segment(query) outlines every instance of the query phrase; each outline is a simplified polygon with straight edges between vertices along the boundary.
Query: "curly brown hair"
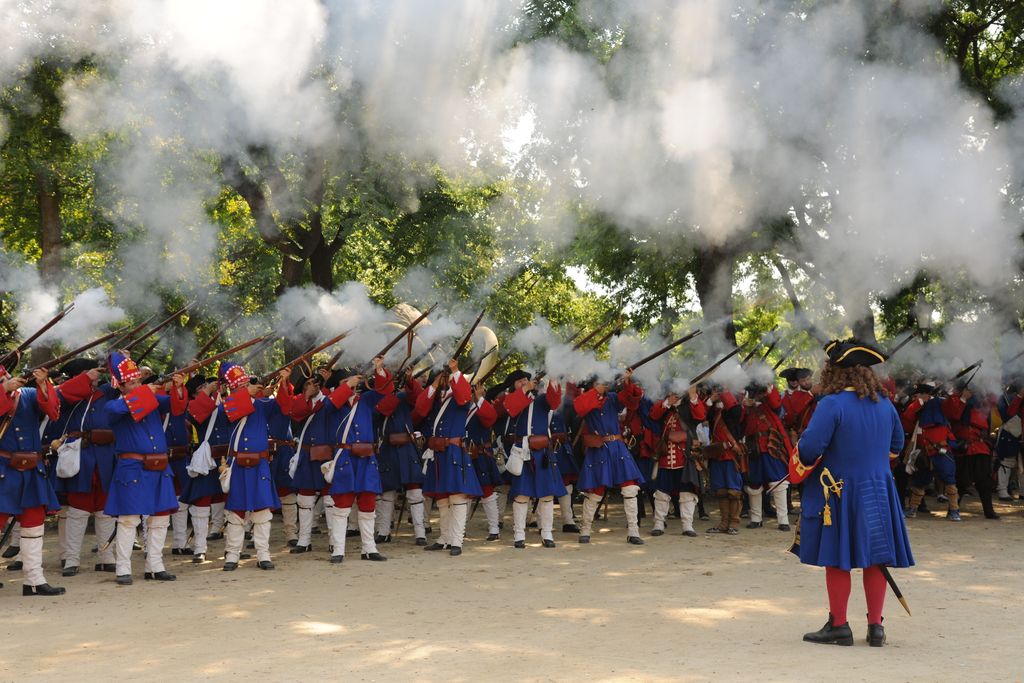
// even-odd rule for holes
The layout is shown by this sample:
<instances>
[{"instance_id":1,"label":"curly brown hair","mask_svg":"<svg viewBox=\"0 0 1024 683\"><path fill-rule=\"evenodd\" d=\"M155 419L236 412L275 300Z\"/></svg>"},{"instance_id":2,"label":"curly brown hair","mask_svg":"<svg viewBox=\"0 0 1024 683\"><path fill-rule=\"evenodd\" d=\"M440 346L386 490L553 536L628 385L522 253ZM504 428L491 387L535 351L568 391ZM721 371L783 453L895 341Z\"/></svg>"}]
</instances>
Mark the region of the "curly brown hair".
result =
<instances>
[{"instance_id":1,"label":"curly brown hair","mask_svg":"<svg viewBox=\"0 0 1024 683\"><path fill-rule=\"evenodd\" d=\"M835 366L827 362L821 373L820 382L822 395L838 393L852 387L861 399L867 397L873 401L877 402L880 395L885 396L886 392L878 376L868 367L861 366L844 368Z\"/></svg>"}]
</instances>

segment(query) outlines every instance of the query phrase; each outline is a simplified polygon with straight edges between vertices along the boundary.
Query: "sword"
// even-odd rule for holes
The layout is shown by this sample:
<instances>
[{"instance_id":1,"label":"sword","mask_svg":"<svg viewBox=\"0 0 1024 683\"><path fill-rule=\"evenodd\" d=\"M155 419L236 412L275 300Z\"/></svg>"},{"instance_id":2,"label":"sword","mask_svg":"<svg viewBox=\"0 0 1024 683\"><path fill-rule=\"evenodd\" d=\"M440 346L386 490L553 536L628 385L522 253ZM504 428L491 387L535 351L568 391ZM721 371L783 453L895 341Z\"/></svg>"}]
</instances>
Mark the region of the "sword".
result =
<instances>
[{"instance_id":1,"label":"sword","mask_svg":"<svg viewBox=\"0 0 1024 683\"><path fill-rule=\"evenodd\" d=\"M894 594L909 616L912 616L911 611L906 600L891 574L888 567L882 565L878 565L884 577L892 590Z\"/></svg>"}]
</instances>

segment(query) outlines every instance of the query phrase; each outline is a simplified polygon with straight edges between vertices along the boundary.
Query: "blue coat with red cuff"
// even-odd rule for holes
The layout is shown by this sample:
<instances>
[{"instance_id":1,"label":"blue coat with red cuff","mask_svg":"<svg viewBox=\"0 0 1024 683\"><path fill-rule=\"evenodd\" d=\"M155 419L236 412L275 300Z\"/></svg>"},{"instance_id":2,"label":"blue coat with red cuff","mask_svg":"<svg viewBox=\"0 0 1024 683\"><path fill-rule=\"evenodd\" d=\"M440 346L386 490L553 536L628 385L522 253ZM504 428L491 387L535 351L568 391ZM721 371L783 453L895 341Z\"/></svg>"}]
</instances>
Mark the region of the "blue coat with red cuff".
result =
<instances>
[{"instance_id":1,"label":"blue coat with red cuff","mask_svg":"<svg viewBox=\"0 0 1024 683\"><path fill-rule=\"evenodd\" d=\"M343 384L328 400L340 402L339 408L341 419L338 435L339 448L335 455L335 469L329 492L332 496L354 493L383 493L382 483L376 454L357 456L349 446L353 444L371 444L375 446L377 441L375 425L376 408L385 395L393 393L393 385L389 374L383 373L375 384L382 387L381 391L374 390L366 391L356 396L347 384Z\"/></svg>"},{"instance_id":2,"label":"blue coat with red cuff","mask_svg":"<svg viewBox=\"0 0 1024 683\"><path fill-rule=\"evenodd\" d=\"M423 389L414 378L409 382L404 392L386 394L376 405L376 411L384 417L378 428L381 434L380 450L377 456L383 491L396 490L404 486L415 485L422 485L423 475L419 454L414 443L395 445L389 443L388 436L394 434L407 436L415 431L412 414L417 400Z\"/></svg>"},{"instance_id":3,"label":"blue coat with red cuff","mask_svg":"<svg viewBox=\"0 0 1024 683\"><path fill-rule=\"evenodd\" d=\"M244 386L225 399L219 410L229 416L232 426L230 456L227 460L231 467L230 485L225 504L225 509L240 513L281 507L271 469L269 458L260 458L252 467L244 467L239 464L239 460L234 454L269 454L269 421L275 413L280 414L280 406L276 400L269 398L250 399L247 387Z\"/></svg>"},{"instance_id":4,"label":"blue coat with red cuff","mask_svg":"<svg viewBox=\"0 0 1024 683\"><path fill-rule=\"evenodd\" d=\"M195 425L200 441L205 437L209 424L209 420L214 420L214 426L209 438L210 447L226 447L229 443L233 428L223 408L223 402L219 403L214 399L205 393L199 393L188 403L188 415ZM180 501L189 505L212 496L220 496L223 492L220 484L218 471L215 467L209 473L195 477L186 476L186 480L181 488ZM220 454L215 451L214 460L219 464ZM226 450L222 448L221 450L226 456Z\"/></svg>"},{"instance_id":5,"label":"blue coat with red cuff","mask_svg":"<svg viewBox=\"0 0 1024 683\"><path fill-rule=\"evenodd\" d=\"M469 413L472 403L472 388L462 374L458 373L451 378L448 389L443 396L438 397L432 388L421 393L414 412L414 418L420 418L421 431L429 437L441 438L449 440L464 440ZM428 463L423 488L424 494L434 497L455 494L460 494L476 497L482 496L482 489L469 455L461 445L449 443L442 449L434 450L433 461Z\"/></svg>"},{"instance_id":6,"label":"blue coat with red cuff","mask_svg":"<svg viewBox=\"0 0 1024 683\"><path fill-rule=\"evenodd\" d=\"M638 484L645 481L633 457L622 440L608 440L598 447L586 448L583 465L577 485L583 491L591 491L632 481ZM622 436L618 416L623 408L630 407L637 410L642 392L636 384L628 383L620 393L610 392L601 397L594 388L580 394L574 401L574 409L583 421L584 434L607 436Z\"/></svg>"},{"instance_id":7,"label":"blue coat with red cuff","mask_svg":"<svg viewBox=\"0 0 1024 683\"><path fill-rule=\"evenodd\" d=\"M110 430L109 418L104 409L108 401L119 399L120 393L109 384L104 384L94 390L89 376L85 372L63 383L57 390L62 402L62 407L69 417L65 429L67 434L82 432L89 436L93 430ZM78 475L60 480L60 491L67 493L88 493L92 491L94 473L98 475L101 491L109 491L116 463L113 443L101 445L93 443L91 437L85 439L80 454L80 469ZM81 437L67 439L70 443Z\"/></svg>"},{"instance_id":8,"label":"blue coat with red cuff","mask_svg":"<svg viewBox=\"0 0 1024 683\"><path fill-rule=\"evenodd\" d=\"M146 470L140 460L120 457L121 454L167 454L167 443L163 428L163 416L169 413L184 414L188 401L183 393L155 396L149 386L143 385L126 395L106 402L104 410L115 439L114 447L118 457L104 512L109 516L132 515L149 515L178 510L178 504L174 490L172 470L168 466L161 470Z\"/></svg>"},{"instance_id":9,"label":"blue coat with red cuff","mask_svg":"<svg viewBox=\"0 0 1024 683\"><path fill-rule=\"evenodd\" d=\"M789 470L794 484L805 478L801 492L801 513L798 554L802 563L846 570L879 564L895 567L908 567L914 564L900 499L889 465L890 453L900 453L904 443L904 432L897 412L888 399L859 398L853 390L822 396L801 438Z\"/></svg>"},{"instance_id":10,"label":"blue coat with red cuff","mask_svg":"<svg viewBox=\"0 0 1024 683\"><path fill-rule=\"evenodd\" d=\"M522 446L525 442L528 448L528 436L549 437L549 445L543 448L531 449L531 461L525 464L519 476L513 476L510 492L511 496L525 496L531 498L560 497L566 493L557 461L550 444L549 420L552 410L561 406L561 388L552 382L545 393L531 396L520 390L511 391L505 397L503 404L505 409L516 421L516 444Z\"/></svg>"},{"instance_id":11,"label":"blue coat with red cuff","mask_svg":"<svg viewBox=\"0 0 1024 683\"><path fill-rule=\"evenodd\" d=\"M0 457L0 513L18 515L28 509L43 506L52 511L58 510L60 506L44 466L41 454L40 424L45 415L55 422L59 417L59 405L54 387L49 385L45 396L36 388L23 388L10 394L0 391L0 429L8 422L6 431L0 439L0 451L7 453L34 453L40 456L35 467L22 472L12 468L10 457Z\"/></svg>"}]
</instances>

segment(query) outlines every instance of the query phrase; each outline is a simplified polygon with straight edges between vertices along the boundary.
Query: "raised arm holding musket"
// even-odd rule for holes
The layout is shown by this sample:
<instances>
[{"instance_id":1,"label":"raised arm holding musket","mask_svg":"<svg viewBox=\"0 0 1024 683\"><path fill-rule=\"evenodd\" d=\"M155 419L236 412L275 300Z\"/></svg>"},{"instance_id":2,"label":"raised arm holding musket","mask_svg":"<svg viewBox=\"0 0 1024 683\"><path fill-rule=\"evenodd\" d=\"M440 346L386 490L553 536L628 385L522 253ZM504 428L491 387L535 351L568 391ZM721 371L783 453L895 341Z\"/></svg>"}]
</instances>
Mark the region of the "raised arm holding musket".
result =
<instances>
[{"instance_id":1,"label":"raised arm holding musket","mask_svg":"<svg viewBox=\"0 0 1024 683\"><path fill-rule=\"evenodd\" d=\"M578 487L585 493L579 543L590 543L593 519L599 504L609 487L617 487L621 490L627 523L627 543L641 546L643 542L639 535L637 498L643 478L634 459L623 442L618 415L623 408L636 407L643 393L639 386L632 382L632 368L624 371L622 389L617 392L609 392L609 383L600 379L589 380L587 388L574 400L574 409L583 422L584 461Z\"/></svg>"},{"instance_id":2,"label":"raised arm holding musket","mask_svg":"<svg viewBox=\"0 0 1024 683\"><path fill-rule=\"evenodd\" d=\"M776 387L753 383L748 386L742 403L743 409L742 421L743 434L747 447L747 470L745 474L745 491L749 497L750 513L749 529L762 528L762 509L763 493L767 485L772 492L772 501L775 508L779 531L790 531L786 495L788 487L787 477L789 456L792 446L787 432L778 413L782 407L782 399Z\"/></svg>"},{"instance_id":3,"label":"raised arm holding musket","mask_svg":"<svg viewBox=\"0 0 1024 683\"><path fill-rule=\"evenodd\" d=\"M413 419L421 422L421 428L427 439L427 448L424 452L424 495L434 499L440 511L441 523L441 535L437 542L427 546L424 550L449 550L451 556L461 555L468 515L468 499L482 496L480 484L474 473L471 459L463 445L470 408L473 404L473 389L459 369L457 358L448 360L447 371L437 375L429 387L418 397Z\"/></svg>"},{"instance_id":4,"label":"raised arm holding musket","mask_svg":"<svg viewBox=\"0 0 1024 683\"><path fill-rule=\"evenodd\" d=\"M538 518L543 548L555 548L553 533L554 499L565 495L565 489L551 443L550 426L551 414L561 406L562 387L557 383L549 380L545 391L541 392L529 373L520 370L509 374L504 385L507 392L503 402L504 408L516 422L515 436L517 444L530 459L522 465L520 474L513 476L510 493L513 499L513 518L514 548L525 548L526 522L530 499L538 499Z\"/></svg>"},{"instance_id":5,"label":"raised arm holding musket","mask_svg":"<svg viewBox=\"0 0 1024 683\"><path fill-rule=\"evenodd\" d=\"M112 431L118 460L114 470L113 483L103 512L118 519L116 532L115 555L117 583L123 585L132 584L131 554L137 528L143 515L148 515L147 531L146 580L174 581L175 576L164 570L163 549L169 522L169 515L177 510L172 473L168 466L167 445L163 429L163 417L169 413L180 414L187 409L187 395L184 389L185 377L179 374L173 374L170 395L157 395L155 386L141 384L138 367L131 359L115 351L109 357L108 364L113 386L121 391L121 398L108 401L104 409Z\"/></svg>"},{"instance_id":6,"label":"raised arm holding musket","mask_svg":"<svg viewBox=\"0 0 1024 683\"><path fill-rule=\"evenodd\" d=\"M683 536L694 537L698 536L693 528L693 518L701 488L700 473L701 464L690 455L693 445L691 441L695 425L706 420L706 406L700 401L696 387L690 387L684 400L675 394L669 394L665 399L653 403L649 412L650 419L660 424L661 431L655 456L658 460L655 478L654 522L651 536L661 536L664 532L672 497L678 497Z\"/></svg>"},{"instance_id":7,"label":"raised arm holding musket","mask_svg":"<svg viewBox=\"0 0 1024 683\"><path fill-rule=\"evenodd\" d=\"M26 379L13 376L0 364L0 489L0 528L6 527L9 519L14 516L21 526L20 553L23 575L23 595L62 595L65 588L49 586L43 574L42 561L44 522L47 511L57 511L60 506L43 464L40 424L45 417L57 420L60 408L59 400L45 370L35 370L33 374L34 387L26 387ZM9 359L17 354L8 354Z\"/></svg>"}]
</instances>

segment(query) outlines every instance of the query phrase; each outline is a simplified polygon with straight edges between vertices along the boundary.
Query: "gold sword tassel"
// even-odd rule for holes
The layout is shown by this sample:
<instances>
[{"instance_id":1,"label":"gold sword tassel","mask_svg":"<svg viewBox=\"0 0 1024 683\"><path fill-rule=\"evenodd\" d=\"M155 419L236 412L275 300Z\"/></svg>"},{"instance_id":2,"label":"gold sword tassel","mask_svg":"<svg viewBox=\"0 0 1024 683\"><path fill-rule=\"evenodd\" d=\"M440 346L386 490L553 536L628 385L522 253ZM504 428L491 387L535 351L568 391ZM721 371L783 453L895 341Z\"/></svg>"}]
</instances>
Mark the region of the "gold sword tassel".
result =
<instances>
[{"instance_id":1,"label":"gold sword tassel","mask_svg":"<svg viewBox=\"0 0 1024 683\"><path fill-rule=\"evenodd\" d=\"M837 499L841 497L843 482L842 480L836 481L828 468L823 468L819 478L821 484L823 489L824 500L823 517L823 526L832 526L832 518L830 502L830 495L834 493Z\"/></svg>"}]
</instances>

